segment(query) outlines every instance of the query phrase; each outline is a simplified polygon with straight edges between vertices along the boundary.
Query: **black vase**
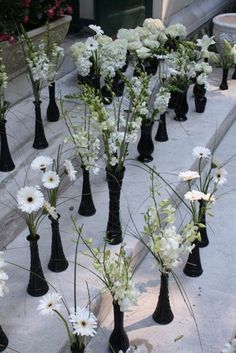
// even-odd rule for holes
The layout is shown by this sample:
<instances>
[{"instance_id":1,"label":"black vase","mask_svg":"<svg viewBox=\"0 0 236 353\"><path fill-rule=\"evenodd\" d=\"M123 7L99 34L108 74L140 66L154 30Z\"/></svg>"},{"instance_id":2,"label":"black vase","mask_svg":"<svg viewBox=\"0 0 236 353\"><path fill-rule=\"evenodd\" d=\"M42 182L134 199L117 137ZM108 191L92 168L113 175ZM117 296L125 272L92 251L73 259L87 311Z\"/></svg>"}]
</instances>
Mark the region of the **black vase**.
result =
<instances>
[{"instance_id":1,"label":"black vase","mask_svg":"<svg viewBox=\"0 0 236 353\"><path fill-rule=\"evenodd\" d=\"M123 94L125 85L124 81L119 73L120 72L117 72L114 77L113 79L112 86L112 90L117 97L121 97Z\"/></svg>"},{"instance_id":2,"label":"black vase","mask_svg":"<svg viewBox=\"0 0 236 353\"><path fill-rule=\"evenodd\" d=\"M60 117L60 114L59 109L56 103L55 96L55 81L48 86L49 94L49 104L47 108L47 120L53 122L58 121Z\"/></svg>"},{"instance_id":3,"label":"black vase","mask_svg":"<svg viewBox=\"0 0 236 353\"><path fill-rule=\"evenodd\" d=\"M178 92L173 92L175 91L171 92L170 99L169 98L168 108L170 109L174 109L176 102L176 93Z\"/></svg>"},{"instance_id":4,"label":"black vase","mask_svg":"<svg viewBox=\"0 0 236 353\"><path fill-rule=\"evenodd\" d=\"M160 115L159 123L157 131L155 138L156 141L163 142L168 141L168 137L166 125L166 113L164 113Z\"/></svg>"},{"instance_id":5,"label":"black vase","mask_svg":"<svg viewBox=\"0 0 236 353\"><path fill-rule=\"evenodd\" d=\"M100 92L101 92L102 99L104 104L107 105L111 104L113 99L112 93L107 84L105 83L106 84L102 87Z\"/></svg>"},{"instance_id":6,"label":"black vase","mask_svg":"<svg viewBox=\"0 0 236 353\"><path fill-rule=\"evenodd\" d=\"M236 79L236 63L234 66L234 72L232 76L232 79Z\"/></svg>"},{"instance_id":7,"label":"black vase","mask_svg":"<svg viewBox=\"0 0 236 353\"><path fill-rule=\"evenodd\" d=\"M228 77L228 73L229 69L223 69L222 76L222 81L219 88L222 90L227 90L228 88L227 79Z\"/></svg>"},{"instance_id":8,"label":"black vase","mask_svg":"<svg viewBox=\"0 0 236 353\"><path fill-rule=\"evenodd\" d=\"M206 101L207 103L207 98L205 97L206 91L206 90L204 86L205 85L201 85L195 84L193 90L194 97L195 103L196 112L201 113L202 113L205 111Z\"/></svg>"},{"instance_id":9,"label":"black vase","mask_svg":"<svg viewBox=\"0 0 236 353\"><path fill-rule=\"evenodd\" d=\"M187 101L187 94L188 88L181 92L175 92L175 98L176 100L174 106L174 111L176 115L174 118L177 122L178 121L182 122L187 120L187 116L186 115L189 109Z\"/></svg>"},{"instance_id":10,"label":"black vase","mask_svg":"<svg viewBox=\"0 0 236 353\"><path fill-rule=\"evenodd\" d=\"M159 60L155 57L151 58L147 58L143 60L143 64L144 70L148 75L155 75L157 71L159 61L157 61Z\"/></svg>"},{"instance_id":11,"label":"black vase","mask_svg":"<svg viewBox=\"0 0 236 353\"><path fill-rule=\"evenodd\" d=\"M45 136L43 124L41 114L41 101L38 102L34 101L35 109L35 135L33 144L33 148L38 149L44 149L48 147L48 143Z\"/></svg>"},{"instance_id":12,"label":"black vase","mask_svg":"<svg viewBox=\"0 0 236 353\"><path fill-rule=\"evenodd\" d=\"M88 79L88 81L89 85L98 91L99 91L100 94L100 76L95 74L92 74Z\"/></svg>"},{"instance_id":13,"label":"black vase","mask_svg":"<svg viewBox=\"0 0 236 353\"><path fill-rule=\"evenodd\" d=\"M192 277L196 277L200 276L203 272L203 270L201 264L200 253L198 243L198 241L194 241L195 246L190 254L189 253L188 259L183 271L186 275Z\"/></svg>"},{"instance_id":14,"label":"black vase","mask_svg":"<svg viewBox=\"0 0 236 353\"><path fill-rule=\"evenodd\" d=\"M129 339L125 331L124 326L124 312L120 311L120 307L118 303L113 302L114 323L114 327L113 331L110 336L109 341L109 348L110 352L114 353L118 353L121 349L122 352L126 352L129 347Z\"/></svg>"},{"instance_id":15,"label":"black vase","mask_svg":"<svg viewBox=\"0 0 236 353\"><path fill-rule=\"evenodd\" d=\"M203 60L206 64L207 63L209 62L209 59L205 57Z\"/></svg>"},{"instance_id":16,"label":"black vase","mask_svg":"<svg viewBox=\"0 0 236 353\"><path fill-rule=\"evenodd\" d=\"M209 242L208 235L207 236L206 219L206 205L205 201L201 200L199 202L199 223L200 223L206 226L204 228L200 227L199 227L198 231L199 230L201 236L201 240L199 241L198 242L198 247L201 248L208 246Z\"/></svg>"},{"instance_id":17,"label":"black vase","mask_svg":"<svg viewBox=\"0 0 236 353\"><path fill-rule=\"evenodd\" d=\"M59 227L59 220L60 216L58 213L57 217L59 218L55 219L49 215L49 218L51 222L52 235L51 250L51 254L50 259L48 264L48 268L53 272L61 272L67 269L68 265L68 262L64 254Z\"/></svg>"},{"instance_id":18,"label":"black vase","mask_svg":"<svg viewBox=\"0 0 236 353\"><path fill-rule=\"evenodd\" d=\"M6 335L1 326L0 327L0 352L4 351L7 348L8 344L8 339Z\"/></svg>"},{"instance_id":19,"label":"black vase","mask_svg":"<svg viewBox=\"0 0 236 353\"><path fill-rule=\"evenodd\" d=\"M77 346L79 345L73 344L72 344L70 348L72 353L84 353L85 349L85 345L83 343L82 347Z\"/></svg>"},{"instance_id":20,"label":"black vase","mask_svg":"<svg viewBox=\"0 0 236 353\"><path fill-rule=\"evenodd\" d=\"M139 156L136 158L140 161L146 163L151 162L153 159L152 154L154 150L154 144L152 140L152 133L153 123L154 122L145 124L147 123L142 122L141 127L141 134L140 139L137 146L137 149L139 153Z\"/></svg>"},{"instance_id":21,"label":"black vase","mask_svg":"<svg viewBox=\"0 0 236 353\"><path fill-rule=\"evenodd\" d=\"M0 171L7 172L14 170L15 166L13 161L11 155L8 144L7 136L6 131L6 120L4 119L0 119L0 137L1 141L0 160Z\"/></svg>"},{"instance_id":22,"label":"black vase","mask_svg":"<svg viewBox=\"0 0 236 353\"><path fill-rule=\"evenodd\" d=\"M154 320L158 323L162 325L168 324L173 320L174 316L171 309L169 299L169 293L168 280L169 278L167 273L162 272L161 275L161 284L159 296L157 306L152 316Z\"/></svg>"},{"instance_id":23,"label":"black vase","mask_svg":"<svg viewBox=\"0 0 236 353\"><path fill-rule=\"evenodd\" d=\"M90 179L89 175L89 171L83 166L81 166L83 173L83 179L82 192L82 196L79 208L78 213L83 216L91 216L95 214L96 213L96 209L94 205L91 190Z\"/></svg>"},{"instance_id":24,"label":"black vase","mask_svg":"<svg viewBox=\"0 0 236 353\"><path fill-rule=\"evenodd\" d=\"M116 245L121 243L123 239L122 238L122 231L120 221L120 196L125 169L124 167L121 171L117 172L111 172L107 170L106 171L108 185L109 193L109 213L106 232L106 240L112 245Z\"/></svg>"},{"instance_id":25,"label":"black vase","mask_svg":"<svg viewBox=\"0 0 236 353\"><path fill-rule=\"evenodd\" d=\"M27 289L28 294L35 297L41 296L47 293L49 289L48 285L45 279L43 272L39 255L38 246L38 241L40 237L38 235L32 236L30 235L26 237L30 244L30 272L29 281Z\"/></svg>"}]
</instances>

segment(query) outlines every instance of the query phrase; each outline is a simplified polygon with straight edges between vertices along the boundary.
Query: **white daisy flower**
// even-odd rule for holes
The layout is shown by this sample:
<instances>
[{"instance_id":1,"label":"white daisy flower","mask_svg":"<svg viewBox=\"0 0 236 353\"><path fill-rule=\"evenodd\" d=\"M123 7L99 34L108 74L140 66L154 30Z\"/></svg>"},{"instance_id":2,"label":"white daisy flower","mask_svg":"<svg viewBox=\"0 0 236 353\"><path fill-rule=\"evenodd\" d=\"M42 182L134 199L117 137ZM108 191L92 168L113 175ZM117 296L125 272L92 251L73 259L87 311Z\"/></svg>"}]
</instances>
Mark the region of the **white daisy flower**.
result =
<instances>
[{"instance_id":1,"label":"white daisy flower","mask_svg":"<svg viewBox=\"0 0 236 353\"><path fill-rule=\"evenodd\" d=\"M101 27L96 25L90 24L92 25L87 26L96 33L96 35L100 36L100 35L104 34L104 32L101 28Z\"/></svg>"},{"instance_id":2,"label":"white daisy flower","mask_svg":"<svg viewBox=\"0 0 236 353\"><path fill-rule=\"evenodd\" d=\"M236 353L236 338L235 338L230 342L225 344L224 349L223 348L222 353Z\"/></svg>"},{"instance_id":3,"label":"white daisy flower","mask_svg":"<svg viewBox=\"0 0 236 353\"><path fill-rule=\"evenodd\" d=\"M48 171L43 174L42 179L43 186L48 189L54 189L58 187L60 183L60 178L56 172L54 171Z\"/></svg>"},{"instance_id":4,"label":"white daisy flower","mask_svg":"<svg viewBox=\"0 0 236 353\"><path fill-rule=\"evenodd\" d=\"M216 199L215 196L210 193L204 194L203 192L202 195L202 199L205 201L215 203Z\"/></svg>"},{"instance_id":5,"label":"white daisy flower","mask_svg":"<svg viewBox=\"0 0 236 353\"><path fill-rule=\"evenodd\" d=\"M43 297L40 301L38 306L37 309L38 310L40 311L40 314L45 315L52 315L54 314L54 310L59 310L61 306L61 301L62 297L59 293L55 292L51 293L49 293L44 296Z\"/></svg>"},{"instance_id":6,"label":"white daisy flower","mask_svg":"<svg viewBox=\"0 0 236 353\"><path fill-rule=\"evenodd\" d=\"M31 168L36 171L44 171L53 163L53 159L47 156L38 156L33 160L31 164Z\"/></svg>"},{"instance_id":7,"label":"white daisy flower","mask_svg":"<svg viewBox=\"0 0 236 353\"><path fill-rule=\"evenodd\" d=\"M77 312L71 312L69 320L72 324L73 328L73 333L76 334L83 336L94 336L96 333L97 324L97 320L93 313L91 313L88 309L84 308L79 308L75 311Z\"/></svg>"},{"instance_id":8,"label":"white daisy flower","mask_svg":"<svg viewBox=\"0 0 236 353\"><path fill-rule=\"evenodd\" d=\"M40 191L35 187L27 186L20 189L17 194L17 206L20 210L29 214L30 214L37 211L44 206L44 196L41 191Z\"/></svg>"},{"instance_id":9,"label":"white daisy flower","mask_svg":"<svg viewBox=\"0 0 236 353\"><path fill-rule=\"evenodd\" d=\"M98 48L98 42L93 38L89 37L89 39L88 37L85 43L87 49L93 51L97 50Z\"/></svg>"},{"instance_id":10,"label":"white daisy flower","mask_svg":"<svg viewBox=\"0 0 236 353\"><path fill-rule=\"evenodd\" d=\"M191 191L187 191L189 192L185 193L184 197L186 200L193 201L198 201L202 199L203 199L205 194L204 194L201 192L197 190L193 190Z\"/></svg>"},{"instance_id":11,"label":"white daisy flower","mask_svg":"<svg viewBox=\"0 0 236 353\"><path fill-rule=\"evenodd\" d=\"M203 158L209 158L211 155L211 151L207 148L202 146L198 146L193 149L193 154L192 152L193 156L194 156L200 159Z\"/></svg>"},{"instance_id":12,"label":"white daisy flower","mask_svg":"<svg viewBox=\"0 0 236 353\"><path fill-rule=\"evenodd\" d=\"M227 182L227 180L226 175L228 174L226 170L223 168L217 168L215 171L214 182L218 184L218 185L222 185Z\"/></svg>"},{"instance_id":13,"label":"white daisy flower","mask_svg":"<svg viewBox=\"0 0 236 353\"><path fill-rule=\"evenodd\" d=\"M44 204L44 208L49 215L54 219L56 220L58 217L56 210L56 208L52 206L49 202L45 201Z\"/></svg>"},{"instance_id":14,"label":"white daisy flower","mask_svg":"<svg viewBox=\"0 0 236 353\"><path fill-rule=\"evenodd\" d=\"M70 160L65 160L64 163L65 168L66 172L67 173L70 180L71 181L75 181L76 179L76 175L77 171L74 168Z\"/></svg>"},{"instance_id":15,"label":"white daisy flower","mask_svg":"<svg viewBox=\"0 0 236 353\"><path fill-rule=\"evenodd\" d=\"M183 181L188 181L199 178L200 177L199 173L195 171L187 170L188 171L180 172L179 174L179 178Z\"/></svg>"}]
</instances>

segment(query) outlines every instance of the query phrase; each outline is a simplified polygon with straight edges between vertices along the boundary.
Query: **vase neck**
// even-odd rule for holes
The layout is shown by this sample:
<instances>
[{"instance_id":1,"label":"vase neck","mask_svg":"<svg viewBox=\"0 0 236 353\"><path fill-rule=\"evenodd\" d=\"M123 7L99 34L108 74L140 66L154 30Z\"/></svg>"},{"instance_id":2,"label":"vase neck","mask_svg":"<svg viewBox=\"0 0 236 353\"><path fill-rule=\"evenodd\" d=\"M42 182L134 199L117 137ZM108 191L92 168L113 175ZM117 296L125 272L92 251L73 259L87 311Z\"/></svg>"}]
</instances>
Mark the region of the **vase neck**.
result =
<instances>
[{"instance_id":1,"label":"vase neck","mask_svg":"<svg viewBox=\"0 0 236 353\"><path fill-rule=\"evenodd\" d=\"M114 319L114 329L123 329L124 325L124 311L123 313L120 309L120 305L117 303L113 301L113 305Z\"/></svg>"}]
</instances>

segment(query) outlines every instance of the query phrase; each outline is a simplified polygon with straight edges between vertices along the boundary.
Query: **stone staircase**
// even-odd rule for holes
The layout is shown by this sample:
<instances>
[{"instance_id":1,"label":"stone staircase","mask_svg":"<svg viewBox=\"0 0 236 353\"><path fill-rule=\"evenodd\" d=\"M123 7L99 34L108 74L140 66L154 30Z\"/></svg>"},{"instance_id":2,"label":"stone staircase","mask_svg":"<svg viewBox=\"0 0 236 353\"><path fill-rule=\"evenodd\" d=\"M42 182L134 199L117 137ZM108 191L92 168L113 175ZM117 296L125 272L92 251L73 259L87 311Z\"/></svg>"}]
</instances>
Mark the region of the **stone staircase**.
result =
<instances>
[{"instance_id":1,"label":"stone staircase","mask_svg":"<svg viewBox=\"0 0 236 353\"><path fill-rule=\"evenodd\" d=\"M218 87L220 82L221 70L215 69L210 76L210 85L207 94L208 100L206 110L203 114L196 113L191 88L188 97L189 106L188 119L185 123L174 122L172 110L168 115L167 122L169 141L164 143L155 143L154 159L151 165L155 165L157 169L179 193L183 194L184 189L177 179L178 172L192 168L196 163L192 155L192 149L197 145L202 145L212 149L217 147L221 142L227 145L227 134L236 117L236 81L229 81L229 91L220 91ZM1 247L6 246L6 260L24 268L29 268L29 251L26 239L27 231L22 220L14 211L14 203L4 189L14 194L17 189L16 183L23 184L27 169L32 159L41 154L55 156L58 146L67 134L63 120L53 123L48 122L44 119L45 131L50 146L45 150L37 151L32 148L33 137L34 111L32 96L13 106L7 117L9 141L13 159L17 167L12 173L0 173L1 186L0 201L3 205L0 210L0 234ZM38 298L33 298L26 294L28 272L10 264L6 269L9 276L8 285L10 293L2 299L0 310L1 323L9 339L10 347L22 353L68 353L67 337L62 323L55 319L39 316L37 312ZM81 217L77 212L79 206L81 190L81 174L74 184L66 186L61 198L61 204L59 208L62 239L66 256L70 262L70 266L65 272L57 274L51 272L46 268L50 253L50 242L51 232L49 222L45 219L40 228L40 238L39 246L45 277L61 293L65 296L69 306L73 306L73 264L75 245L73 241L76 237L71 221L71 215L84 227L84 236L93 236L95 246L102 246L108 213L108 192L105 177L105 167L101 159L101 170L98 176L90 175L94 201L97 211L93 217ZM175 322L167 327L154 326L150 319L150 314L158 294L159 275L155 268L151 271L151 260L149 255L144 261L134 278L146 292L140 298L139 306L126 316L127 328L133 342L144 347L144 352L199 353L200 348L192 318L188 316L181 298L174 286L172 296L174 300ZM145 253L135 238L130 235L133 226L129 216L131 213L137 229L142 230L143 224L143 214L150 203L149 194L149 177L144 167L135 160L137 156L136 145L130 147L130 154L126 164L126 169L121 198L121 218L127 246L133 249L134 267L141 262ZM221 300L217 295L217 288L202 309L199 301L197 321L201 331L202 322L207 320L206 333L216 329L217 335L204 336L204 353L215 353L230 336L229 332L233 319L230 309L234 299L233 288L235 276L229 284L227 257L232 254L228 246L220 263L225 269L225 278L220 277L220 282L225 285ZM85 269L78 268L78 302L82 305L87 303L87 295L86 280L89 287L91 297L95 297L94 307L98 314L101 326L98 336L87 346L86 353L107 353L107 338L112 327L111 304L109 296L99 297L101 283ZM211 284L210 291L213 291L220 266L216 267L221 247L216 254L209 246L209 259L213 259L212 271L198 279L182 278L185 289L195 293L190 302L194 303L202 295L200 287L205 289L204 295L208 296L208 288L206 282ZM57 91L64 95L77 91L76 72L72 71L58 80ZM221 157L227 158L233 154L235 150L231 136L232 145L224 147ZM42 109L44 118L47 105L47 88L42 91ZM221 213L218 209L215 219L214 229L219 226L222 232ZM80 254L79 262L88 268L92 268L89 259ZM70 110L75 110L76 102L66 99L66 107ZM219 333L220 321L224 314L226 318L221 336ZM26 177L36 185L35 174L29 172ZM220 306L214 305L214 311L210 311L211 300L220 301ZM170 193L165 186L160 191L163 198ZM233 219L234 213L232 201L228 211ZM178 339L175 346L168 344L183 334L183 339ZM235 265L231 264L231 273L236 274ZM227 224L227 228L233 233L233 225ZM201 310L207 310L207 318L202 315ZM157 132L156 124L153 133ZM114 252L118 248L113 246ZM210 346L215 339L214 346Z\"/></svg>"}]
</instances>

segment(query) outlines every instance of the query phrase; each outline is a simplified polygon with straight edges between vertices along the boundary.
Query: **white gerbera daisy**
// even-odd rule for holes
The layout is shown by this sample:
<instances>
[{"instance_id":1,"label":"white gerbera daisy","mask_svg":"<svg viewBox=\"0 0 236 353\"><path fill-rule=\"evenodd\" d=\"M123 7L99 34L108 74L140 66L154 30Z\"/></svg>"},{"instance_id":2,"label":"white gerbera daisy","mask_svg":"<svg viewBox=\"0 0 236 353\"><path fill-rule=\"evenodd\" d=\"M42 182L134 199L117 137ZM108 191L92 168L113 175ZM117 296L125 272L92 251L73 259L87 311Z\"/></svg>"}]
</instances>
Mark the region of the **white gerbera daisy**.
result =
<instances>
[{"instance_id":1,"label":"white gerbera daisy","mask_svg":"<svg viewBox=\"0 0 236 353\"><path fill-rule=\"evenodd\" d=\"M54 293L49 293L44 296L43 297L40 301L38 306L37 309L38 310L40 311L40 314L45 315L52 315L54 314L54 310L59 310L61 306L61 301L62 297L59 293L53 292Z\"/></svg>"},{"instance_id":2,"label":"white gerbera daisy","mask_svg":"<svg viewBox=\"0 0 236 353\"><path fill-rule=\"evenodd\" d=\"M209 158L211 155L211 151L207 148L202 146L198 146L193 149L193 156L194 156L200 159L203 158Z\"/></svg>"},{"instance_id":3,"label":"white gerbera daisy","mask_svg":"<svg viewBox=\"0 0 236 353\"><path fill-rule=\"evenodd\" d=\"M67 173L70 180L71 181L75 181L76 179L76 175L77 171L74 168L70 160L65 160L64 163L65 168L66 172Z\"/></svg>"},{"instance_id":4,"label":"white gerbera daisy","mask_svg":"<svg viewBox=\"0 0 236 353\"><path fill-rule=\"evenodd\" d=\"M191 191L187 191L189 192L185 193L184 198L187 200L192 201L196 201L200 200L204 198L204 194L201 192L197 190L193 190Z\"/></svg>"},{"instance_id":5,"label":"white gerbera daisy","mask_svg":"<svg viewBox=\"0 0 236 353\"><path fill-rule=\"evenodd\" d=\"M205 201L215 203L216 199L215 196L210 193L204 194L203 192L202 195L202 199Z\"/></svg>"},{"instance_id":6,"label":"white gerbera daisy","mask_svg":"<svg viewBox=\"0 0 236 353\"><path fill-rule=\"evenodd\" d=\"M48 189L54 189L58 187L60 182L60 178L56 172L54 171L48 171L43 174L42 179L43 186Z\"/></svg>"},{"instance_id":7,"label":"white gerbera daisy","mask_svg":"<svg viewBox=\"0 0 236 353\"><path fill-rule=\"evenodd\" d=\"M223 168L217 168L215 171L214 182L218 184L219 185L221 185L227 182L227 180L226 175L228 174L226 170Z\"/></svg>"},{"instance_id":8,"label":"white gerbera daisy","mask_svg":"<svg viewBox=\"0 0 236 353\"><path fill-rule=\"evenodd\" d=\"M53 159L47 156L38 156L33 160L31 164L31 168L36 171L44 171L46 170L48 166L52 165L53 161Z\"/></svg>"},{"instance_id":9,"label":"white gerbera daisy","mask_svg":"<svg viewBox=\"0 0 236 353\"><path fill-rule=\"evenodd\" d=\"M56 208L52 206L49 202L45 201L44 204L44 208L49 215L54 219L56 220L58 217L56 210Z\"/></svg>"},{"instance_id":10,"label":"white gerbera daisy","mask_svg":"<svg viewBox=\"0 0 236 353\"><path fill-rule=\"evenodd\" d=\"M97 320L93 313L91 313L88 309L84 308L79 308L75 311L77 312L72 312L70 315L69 321L72 323L73 329L74 334L77 334L83 336L94 336L96 333L97 324Z\"/></svg>"},{"instance_id":11,"label":"white gerbera daisy","mask_svg":"<svg viewBox=\"0 0 236 353\"><path fill-rule=\"evenodd\" d=\"M17 206L20 210L29 214L30 214L37 211L44 206L44 196L41 191L40 191L35 187L27 186L20 189L17 194Z\"/></svg>"},{"instance_id":12,"label":"white gerbera daisy","mask_svg":"<svg viewBox=\"0 0 236 353\"><path fill-rule=\"evenodd\" d=\"M236 353L236 338L235 338L230 342L225 344L224 349L223 348L222 353Z\"/></svg>"},{"instance_id":13,"label":"white gerbera daisy","mask_svg":"<svg viewBox=\"0 0 236 353\"><path fill-rule=\"evenodd\" d=\"M195 171L187 170L188 171L180 172L179 174L179 178L183 181L189 181L200 177L199 173Z\"/></svg>"},{"instance_id":14,"label":"white gerbera daisy","mask_svg":"<svg viewBox=\"0 0 236 353\"><path fill-rule=\"evenodd\" d=\"M101 28L101 27L96 25L90 24L92 25L87 26L96 33L96 35L100 36L100 35L104 34L104 32Z\"/></svg>"},{"instance_id":15,"label":"white gerbera daisy","mask_svg":"<svg viewBox=\"0 0 236 353\"><path fill-rule=\"evenodd\" d=\"M93 38L89 37L86 41L85 44L87 49L93 51L97 50L98 48L98 42Z\"/></svg>"}]
</instances>

